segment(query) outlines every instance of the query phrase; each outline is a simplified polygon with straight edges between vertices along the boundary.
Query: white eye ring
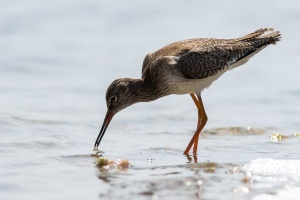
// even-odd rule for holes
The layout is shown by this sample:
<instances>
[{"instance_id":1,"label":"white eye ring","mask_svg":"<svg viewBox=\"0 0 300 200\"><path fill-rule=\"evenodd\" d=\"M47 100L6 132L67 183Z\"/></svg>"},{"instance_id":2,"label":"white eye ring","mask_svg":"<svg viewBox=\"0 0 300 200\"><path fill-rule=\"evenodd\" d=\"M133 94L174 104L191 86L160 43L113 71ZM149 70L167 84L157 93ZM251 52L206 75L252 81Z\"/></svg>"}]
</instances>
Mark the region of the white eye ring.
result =
<instances>
[{"instance_id":1,"label":"white eye ring","mask_svg":"<svg viewBox=\"0 0 300 200\"><path fill-rule=\"evenodd\" d=\"M112 96L110 99L110 102L116 102L117 99L116 96Z\"/></svg>"}]
</instances>

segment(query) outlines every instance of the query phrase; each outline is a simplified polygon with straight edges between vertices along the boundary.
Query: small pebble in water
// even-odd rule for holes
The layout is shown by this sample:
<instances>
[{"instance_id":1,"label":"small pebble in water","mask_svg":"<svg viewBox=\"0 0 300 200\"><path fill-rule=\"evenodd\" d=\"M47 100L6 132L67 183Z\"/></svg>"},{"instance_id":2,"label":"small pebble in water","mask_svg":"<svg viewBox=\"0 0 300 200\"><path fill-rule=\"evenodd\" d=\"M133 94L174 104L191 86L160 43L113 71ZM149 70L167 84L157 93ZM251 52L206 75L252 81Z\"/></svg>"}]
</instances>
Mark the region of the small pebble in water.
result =
<instances>
[{"instance_id":1,"label":"small pebble in water","mask_svg":"<svg viewBox=\"0 0 300 200\"><path fill-rule=\"evenodd\" d=\"M101 157L97 159L96 166L99 167L103 167L107 165L113 161L111 161L103 157Z\"/></svg>"},{"instance_id":2,"label":"small pebble in water","mask_svg":"<svg viewBox=\"0 0 300 200\"><path fill-rule=\"evenodd\" d=\"M278 134L272 134L271 136L271 140L274 141L279 141L283 139L287 139L289 137L284 135Z\"/></svg>"},{"instance_id":3,"label":"small pebble in water","mask_svg":"<svg viewBox=\"0 0 300 200\"><path fill-rule=\"evenodd\" d=\"M120 169L125 169L129 168L130 165L128 160L119 160L115 162L117 167Z\"/></svg>"},{"instance_id":4,"label":"small pebble in water","mask_svg":"<svg viewBox=\"0 0 300 200\"><path fill-rule=\"evenodd\" d=\"M271 140L274 141L282 140L281 139L281 135L279 134L272 134L271 136Z\"/></svg>"},{"instance_id":5,"label":"small pebble in water","mask_svg":"<svg viewBox=\"0 0 300 200\"><path fill-rule=\"evenodd\" d=\"M116 161L113 161L103 157L101 157L97 159L96 164L97 167L103 169L111 169L115 168L123 170L129 168L130 165L128 160L122 160L120 159Z\"/></svg>"}]
</instances>

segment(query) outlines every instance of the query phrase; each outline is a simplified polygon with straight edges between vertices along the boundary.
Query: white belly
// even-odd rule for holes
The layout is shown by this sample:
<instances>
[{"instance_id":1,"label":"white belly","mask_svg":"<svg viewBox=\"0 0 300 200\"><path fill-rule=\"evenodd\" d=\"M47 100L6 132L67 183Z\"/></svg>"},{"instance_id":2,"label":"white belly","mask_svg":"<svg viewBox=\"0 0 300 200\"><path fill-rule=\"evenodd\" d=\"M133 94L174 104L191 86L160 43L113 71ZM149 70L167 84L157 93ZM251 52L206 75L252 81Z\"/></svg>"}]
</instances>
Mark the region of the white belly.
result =
<instances>
[{"instance_id":1,"label":"white belly","mask_svg":"<svg viewBox=\"0 0 300 200\"><path fill-rule=\"evenodd\" d=\"M208 87L223 74L223 73L228 70L224 70L213 76L208 77L204 79L186 79L182 77L179 77L168 79L173 81L168 81L168 85L170 89L171 87L171 93L174 94L200 94L202 90L203 90Z\"/></svg>"}]
</instances>

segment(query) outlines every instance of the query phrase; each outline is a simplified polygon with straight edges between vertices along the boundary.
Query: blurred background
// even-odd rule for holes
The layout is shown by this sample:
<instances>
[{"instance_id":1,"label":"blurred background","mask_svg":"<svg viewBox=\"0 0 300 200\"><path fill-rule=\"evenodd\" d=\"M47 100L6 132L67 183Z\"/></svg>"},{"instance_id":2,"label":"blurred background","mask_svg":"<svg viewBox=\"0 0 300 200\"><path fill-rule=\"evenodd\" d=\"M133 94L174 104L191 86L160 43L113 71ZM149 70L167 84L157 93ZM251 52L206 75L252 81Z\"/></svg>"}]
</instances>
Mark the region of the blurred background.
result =
<instances>
[{"instance_id":1,"label":"blurred background","mask_svg":"<svg viewBox=\"0 0 300 200\"><path fill-rule=\"evenodd\" d=\"M98 180L91 180L95 173L92 160L66 161L61 156L72 155L91 154L93 145L101 126L106 110L105 93L108 86L114 79L124 77L140 78L141 68L145 55L175 41L199 37L230 38L239 37L264 27L272 27L282 32L282 41L265 49L244 65L225 74L203 93L202 97L209 120L205 129L221 127L253 127L267 129L271 127L290 134L299 131L300 108L299 103L300 93L299 68L300 34L300 2L295 0L287 1L274 0L270 1L228 1L164 0L139 1L63 0L13 0L0 2L0 137L0 199L19 198L24 195L31 198L40 197L39 192L33 192L39 188L42 194L57 190L68 192L64 197L83 198L88 191L96 195L99 191ZM135 153L154 146L176 148L183 152L196 127L197 113L194 103L189 95L172 95L150 103L136 104L119 113L113 120L103 140L102 147L113 158L125 158L140 160ZM83 182L89 186L72 195L69 191L81 188ZM58 189L58 182L53 180L58 176L64 179ZM48 198L61 197L52 193ZM52 172L51 175L44 176L44 172ZM68 175L70 168L75 171ZM21 184L28 181L26 186ZM102 189L109 186L104 184ZM79 166L74 166L79 161Z\"/></svg>"}]
</instances>

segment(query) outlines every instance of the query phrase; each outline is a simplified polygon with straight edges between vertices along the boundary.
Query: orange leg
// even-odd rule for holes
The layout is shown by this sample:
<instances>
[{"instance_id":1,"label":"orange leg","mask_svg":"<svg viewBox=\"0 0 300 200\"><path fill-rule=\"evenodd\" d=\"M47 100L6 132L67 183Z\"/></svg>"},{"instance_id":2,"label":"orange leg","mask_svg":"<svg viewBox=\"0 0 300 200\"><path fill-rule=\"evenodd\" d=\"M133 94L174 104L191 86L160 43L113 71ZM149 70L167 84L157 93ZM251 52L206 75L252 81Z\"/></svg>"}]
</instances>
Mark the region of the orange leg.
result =
<instances>
[{"instance_id":1,"label":"orange leg","mask_svg":"<svg viewBox=\"0 0 300 200\"><path fill-rule=\"evenodd\" d=\"M201 116L200 118L200 113L199 109L201 106L198 100L194 94L190 94L194 102L197 107L198 111L198 121L196 130L197 130L201 122L200 120ZM194 144L193 147L193 153L195 154L197 150L198 145L198 141L200 133L199 133L195 140L193 144Z\"/></svg>"},{"instance_id":2,"label":"orange leg","mask_svg":"<svg viewBox=\"0 0 300 200\"><path fill-rule=\"evenodd\" d=\"M184 153L186 155L188 154L192 146L194 145L193 152L193 154L196 154L198 145L198 141L200 133L205 125L208 119L203 105L202 100L200 95L198 95L197 94L198 100L194 94L190 94L196 105L198 109L198 123L196 131L193 136Z\"/></svg>"}]
</instances>

